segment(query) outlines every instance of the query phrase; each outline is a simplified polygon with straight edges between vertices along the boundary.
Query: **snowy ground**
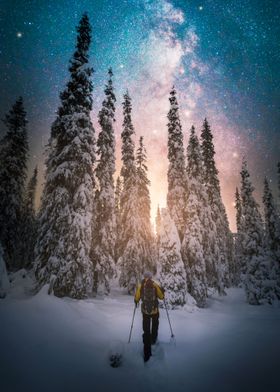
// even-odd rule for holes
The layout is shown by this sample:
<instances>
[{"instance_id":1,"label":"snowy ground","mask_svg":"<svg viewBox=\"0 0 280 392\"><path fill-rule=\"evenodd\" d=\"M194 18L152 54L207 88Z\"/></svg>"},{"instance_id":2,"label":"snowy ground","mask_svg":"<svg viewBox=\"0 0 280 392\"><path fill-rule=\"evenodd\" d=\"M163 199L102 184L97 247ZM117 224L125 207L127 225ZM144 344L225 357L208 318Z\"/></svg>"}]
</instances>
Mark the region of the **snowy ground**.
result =
<instances>
[{"instance_id":1,"label":"snowy ground","mask_svg":"<svg viewBox=\"0 0 280 392\"><path fill-rule=\"evenodd\" d=\"M7 297L0 301L0 392L30 392L115 391L185 391L226 391L280 391L279 365L280 361L280 309L267 306L255 307L246 304L242 289L230 289L226 297L214 297L209 300L208 308L202 310L187 308L183 310L170 311L170 315L176 337L176 345L170 342L170 333L165 311L161 309L159 336L159 345L150 361L144 365L142 358L141 327L141 313L137 310L131 344L127 344L133 308L133 299L118 290L114 290L109 298L78 301L48 296L44 287L35 297L27 294L22 282L27 286L31 283L28 277L24 279L18 277ZM123 366L118 368L109 367L108 354L119 346L124 352Z\"/></svg>"}]
</instances>

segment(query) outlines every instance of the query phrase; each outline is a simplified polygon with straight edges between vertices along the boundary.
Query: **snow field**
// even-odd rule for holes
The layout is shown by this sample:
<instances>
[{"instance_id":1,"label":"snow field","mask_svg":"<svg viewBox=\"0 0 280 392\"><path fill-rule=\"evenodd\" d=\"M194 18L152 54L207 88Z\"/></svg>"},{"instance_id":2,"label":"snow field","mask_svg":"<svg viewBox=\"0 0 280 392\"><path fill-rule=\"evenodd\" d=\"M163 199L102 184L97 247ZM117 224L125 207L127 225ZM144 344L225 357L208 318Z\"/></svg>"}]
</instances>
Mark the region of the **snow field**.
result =
<instances>
[{"instance_id":1,"label":"snow field","mask_svg":"<svg viewBox=\"0 0 280 392\"><path fill-rule=\"evenodd\" d=\"M171 391L278 391L279 381L278 370L280 355L279 330L280 324L280 309L269 306L251 306L246 303L245 295L242 289L229 289L227 297L214 297L209 299L207 309L197 309L192 306L169 311L177 345L170 343L170 331L165 310L161 308L159 332L159 345L153 348L153 355L148 363L144 364L142 357L142 319L140 309L136 311L131 343L127 344L134 306L132 297L115 288L109 297L84 300L62 299L47 295L46 285L36 296L27 296L14 285L6 298L0 301L0 344L1 350L0 373L0 385L3 392L32 391L112 391L116 389L123 391L154 391L159 389L164 392ZM110 367L108 357L116 349L122 351L124 358L123 365L118 368Z\"/></svg>"}]
</instances>

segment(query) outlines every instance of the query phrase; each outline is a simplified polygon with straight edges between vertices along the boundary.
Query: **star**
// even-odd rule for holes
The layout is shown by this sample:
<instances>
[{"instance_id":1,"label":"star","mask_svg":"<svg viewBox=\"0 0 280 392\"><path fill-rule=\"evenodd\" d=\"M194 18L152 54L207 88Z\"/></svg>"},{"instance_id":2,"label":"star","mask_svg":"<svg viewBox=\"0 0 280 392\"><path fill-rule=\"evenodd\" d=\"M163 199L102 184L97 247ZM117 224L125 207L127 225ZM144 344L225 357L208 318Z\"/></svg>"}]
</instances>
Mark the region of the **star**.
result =
<instances>
[{"instance_id":1,"label":"star","mask_svg":"<svg viewBox=\"0 0 280 392\"><path fill-rule=\"evenodd\" d=\"M202 11L203 10L203 6L199 6L199 10Z\"/></svg>"},{"instance_id":2,"label":"star","mask_svg":"<svg viewBox=\"0 0 280 392\"><path fill-rule=\"evenodd\" d=\"M18 31L16 35L17 37L18 38L22 38L23 34L23 33L19 31L19 33Z\"/></svg>"}]
</instances>

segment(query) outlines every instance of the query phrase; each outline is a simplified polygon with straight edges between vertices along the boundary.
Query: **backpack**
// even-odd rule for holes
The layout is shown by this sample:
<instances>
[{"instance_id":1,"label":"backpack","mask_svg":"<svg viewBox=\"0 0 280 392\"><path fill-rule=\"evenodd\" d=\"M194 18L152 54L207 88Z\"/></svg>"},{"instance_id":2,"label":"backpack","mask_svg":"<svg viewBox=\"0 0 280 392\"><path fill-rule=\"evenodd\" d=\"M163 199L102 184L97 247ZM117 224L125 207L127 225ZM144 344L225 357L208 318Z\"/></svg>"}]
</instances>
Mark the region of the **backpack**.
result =
<instances>
[{"instance_id":1,"label":"backpack","mask_svg":"<svg viewBox=\"0 0 280 392\"><path fill-rule=\"evenodd\" d=\"M158 304L156 289L153 284L153 281L150 279L146 279L148 280L143 280L141 284L140 295L142 302L141 309L143 313L148 314L152 314L157 312Z\"/></svg>"}]
</instances>

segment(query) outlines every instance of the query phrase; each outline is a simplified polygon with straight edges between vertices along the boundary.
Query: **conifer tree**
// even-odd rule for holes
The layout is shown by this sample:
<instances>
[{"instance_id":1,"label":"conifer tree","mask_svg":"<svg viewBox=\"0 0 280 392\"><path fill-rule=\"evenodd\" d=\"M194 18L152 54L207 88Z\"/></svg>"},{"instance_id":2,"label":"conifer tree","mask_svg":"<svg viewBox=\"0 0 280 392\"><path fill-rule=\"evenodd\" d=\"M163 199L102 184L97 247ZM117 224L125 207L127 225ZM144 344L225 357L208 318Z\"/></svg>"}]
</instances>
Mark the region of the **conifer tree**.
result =
<instances>
[{"instance_id":1,"label":"conifer tree","mask_svg":"<svg viewBox=\"0 0 280 392\"><path fill-rule=\"evenodd\" d=\"M24 199L24 203L21 226L21 234L22 262L22 267L28 269L33 266L35 256L34 251L37 234L37 220L35 210L35 198L37 183L37 177L38 171L36 166L34 170L33 174L27 186Z\"/></svg>"},{"instance_id":2,"label":"conifer tree","mask_svg":"<svg viewBox=\"0 0 280 392\"><path fill-rule=\"evenodd\" d=\"M274 274L275 264L265 253L263 225L258 206L254 198L253 193L254 189L252 185L247 167L247 162L243 159L241 175L241 192L243 223L243 231L242 252L246 265L245 288L248 302L251 304L256 305L266 302L272 303L277 297L277 279L272 280L272 270Z\"/></svg>"},{"instance_id":3,"label":"conifer tree","mask_svg":"<svg viewBox=\"0 0 280 392\"><path fill-rule=\"evenodd\" d=\"M95 137L90 115L92 107L92 87L91 76L93 71L89 64L89 48L91 40L91 28L88 17L85 13L81 19L77 29L77 39L76 48L69 67L70 77L65 89L60 95L60 104L55 121L52 125L46 164L46 177L44 190L42 196L39 220L38 237L35 249L36 256L35 271L39 286L50 282L49 291L53 291L56 296L68 296L74 298L85 298L92 290L92 261L90 257L92 237L93 204L94 178L93 167L95 160Z\"/></svg>"},{"instance_id":4,"label":"conifer tree","mask_svg":"<svg viewBox=\"0 0 280 392\"><path fill-rule=\"evenodd\" d=\"M20 96L4 119L4 123L8 129L6 134L1 141L0 150L0 241L3 247L4 255L8 270L18 270L21 266L20 254L18 254L19 230L23 205L23 199L25 182L27 175L28 144L27 133L27 126L26 113L23 104L23 100Z\"/></svg>"},{"instance_id":5,"label":"conifer tree","mask_svg":"<svg viewBox=\"0 0 280 392\"><path fill-rule=\"evenodd\" d=\"M134 154L135 146L133 138L134 134L134 128L132 123L131 114L132 108L130 95L129 97L128 91L124 96L123 109L123 129L121 134L122 142L122 163L121 173L123 185L120 204L121 214L121 221L120 225L121 229L119 240L119 246L120 256L118 262L121 271L119 280L120 286L127 288L129 293L133 293L137 283L141 278L143 270L142 261L142 251L141 246L138 242L140 235L139 217L137 205L138 205L137 173Z\"/></svg>"},{"instance_id":6,"label":"conifer tree","mask_svg":"<svg viewBox=\"0 0 280 392\"><path fill-rule=\"evenodd\" d=\"M156 272L155 251L156 251L155 247L154 236L152 231L151 222L151 217L150 213L151 209L151 203L149 190L150 182L148 178L147 158L146 149L143 142L143 136L141 136L139 140L139 146L137 150L136 157L137 190L137 204L139 219L139 225L140 236L139 241L141 241L143 245L142 246L143 251L142 255L142 259L143 269L151 271Z\"/></svg>"},{"instance_id":7,"label":"conifer tree","mask_svg":"<svg viewBox=\"0 0 280 392\"><path fill-rule=\"evenodd\" d=\"M273 196L268 183L267 178L265 178L264 183L264 193L263 195L264 211L265 233L266 245L270 251L280 256L280 239L279 224L276 209L274 203Z\"/></svg>"},{"instance_id":8,"label":"conifer tree","mask_svg":"<svg viewBox=\"0 0 280 392\"><path fill-rule=\"evenodd\" d=\"M122 188L120 176L118 176L116 181L115 196L115 213L117 216L120 212L120 203Z\"/></svg>"},{"instance_id":9,"label":"conifer tree","mask_svg":"<svg viewBox=\"0 0 280 392\"><path fill-rule=\"evenodd\" d=\"M159 238L160 234L159 236L161 221L161 214L160 209L158 204L157 211L157 213L155 221L156 225L156 232L157 238L157 242L159 242Z\"/></svg>"},{"instance_id":10,"label":"conifer tree","mask_svg":"<svg viewBox=\"0 0 280 392\"><path fill-rule=\"evenodd\" d=\"M186 284L186 274L180 251L181 245L177 229L167 209L162 209L159 227L159 268L158 266L159 274L159 279L161 286L165 291L165 299L166 305L170 308L174 308L185 305L186 299L186 293L187 289Z\"/></svg>"},{"instance_id":11,"label":"conifer tree","mask_svg":"<svg viewBox=\"0 0 280 392\"><path fill-rule=\"evenodd\" d=\"M185 163L182 128L179 116L179 111L175 88L173 87L170 93L170 109L168 115L168 158L169 162L168 171L168 186L167 203L170 214L177 228L181 241L184 235L184 231L186 216L185 210L186 196L186 186Z\"/></svg>"},{"instance_id":12,"label":"conifer tree","mask_svg":"<svg viewBox=\"0 0 280 392\"><path fill-rule=\"evenodd\" d=\"M249 173L247 167L247 161L243 160L242 166L241 177L241 198L243 218L243 226L244 238L242 244L243 254L249 256L258 254L262 251L263 247L263 242L264 238L263 234L263 225L258 205L253 197L253 193L254 189L251 182Z\"/></svg>"},{"instance_id":13,"label":"conifer tree","mask_svg":"<svg viewBox=\"0 0 280 392\"><path fill-rule=\"evenodd\" d=\"M115 251L115 261L116 263L120 255L119 245L120 241L121 223L121 205L120 207L122 189L122 185L120 176L117 177L115 192L115 206L116 226L116 232Z\"/></svg>"},{"instance_id":14,"label":"conifer tree","mask_svg":"<svg viewBox=\"0 0 280 392\"><path fill-rule=\"evenodd\" d=\"M229 228L229 224L225 208L221 196L220 184L218 176L218 172L214 158L215 154L215 150L213 142L213 135L209 124L206 118L205 118L202 129L201 136L201 148L204 167L204 181L206 185L210 207L212 214L212 218L216 226L216 233L217 235L215 239L218 250L219 259L216 262L216 268L220 270L220 274L224 285L229 286L230 284L230 274L232 277L234 273L233 254L233 242L232 235Z\"/></svg>"},{"instance_id":15,"label":"conifer tree","mask_svg":"<svg viewBox=\"0 0 280 392\"><path fill-rule=\"evenodd\" d=\"M186 268L188 291L194 298L200 307L205 306L207 294L207 277L206 273L207 269L206 262L211 266L213 261L209 256L209 249L210 245L206 234L206 230L212 232L213 226L207 205L208 201L207 195L203 181L203 171L202 160L199 142L195 132L194 126L192 127L187 150L188 166L187 164L188 186L188 194L186 207L187 217L187 222L181 250L184 263Z\"/></svg>"},{"instance_id":16,"label":"conifer tree","mask_svg":"<svg viewBox=\"0 0 280 392\"><path fill-rule=\"evenodd\" d=\"M236 220L236 226L237 230L235 238L235 256L236 272L235 279L236 277L235 283L239 283L241 278L241 274L245 273L246 264L245 266L243 262L242 251L242 246L241 246L243 238L242 213L242 208L241 199L238 188L236 188L235 197Z\"/></svg>"},{"instance_id":17,"label":"conifer tree","mask_svg":"<svg viewBox=\"0 0 280 392\"><path fill-rule=\"evenodd\" d=\"M95 285L94 290L103 293L108 294L110 290L110 279L114 276L115 266L116 223L114 191L115 155L115 137L114 132L115 110L115 97L112 79L113 73L109 68L109 79L105 89L105 94L106 98L103 102L101 111L99 113L99 123L101 127L101 131L98 136L97 145L97 153L99 158L95 172L98 180L98 190L95 197L95 212L93 234L93 250Z\"/></svg>"}]
</instances>

